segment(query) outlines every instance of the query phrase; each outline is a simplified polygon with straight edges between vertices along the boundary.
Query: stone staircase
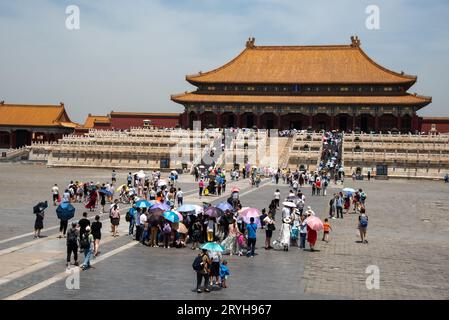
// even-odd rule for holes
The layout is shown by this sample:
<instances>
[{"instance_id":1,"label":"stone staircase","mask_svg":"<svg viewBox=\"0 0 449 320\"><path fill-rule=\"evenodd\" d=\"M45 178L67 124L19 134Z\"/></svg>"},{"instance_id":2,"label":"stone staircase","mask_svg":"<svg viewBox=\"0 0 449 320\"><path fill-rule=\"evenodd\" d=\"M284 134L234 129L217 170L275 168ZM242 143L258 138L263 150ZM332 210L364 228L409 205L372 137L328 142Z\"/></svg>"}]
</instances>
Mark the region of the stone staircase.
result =
<instances>
[{"instance_id":1,"label":"stone staircase","mask_svg":"<svg viewBox=\"0 0 449 320\"><path fill-rule=\"evenodd\" d=\"M0 152L0 162L12 162L24 160L28 160L29 155L30 151L30 147L29 146L25 146L20 148L8 150Z\"/></svg>"}]
</instances>

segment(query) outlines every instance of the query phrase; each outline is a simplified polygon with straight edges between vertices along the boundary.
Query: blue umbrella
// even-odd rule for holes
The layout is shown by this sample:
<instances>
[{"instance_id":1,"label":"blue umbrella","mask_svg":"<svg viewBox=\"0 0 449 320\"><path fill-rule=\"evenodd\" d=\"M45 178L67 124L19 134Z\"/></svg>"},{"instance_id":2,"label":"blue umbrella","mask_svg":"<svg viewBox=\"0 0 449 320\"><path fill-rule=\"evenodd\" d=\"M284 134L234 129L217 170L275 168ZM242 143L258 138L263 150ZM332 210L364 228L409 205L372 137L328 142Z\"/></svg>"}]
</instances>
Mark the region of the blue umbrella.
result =
<instances>
[{"instance_id":1,"label":"blue umbrella","mask_svg":"<svg viewBox=\"0 0 449 320\"><path fill-rule=\"evenodd\" d=\"M144 200L141 200L137 201L134 205L134 207L139 208L151 208L154 204L148 201L143 199Z\"/></svg>"},{"instance_id":2,"label":"blue umbrella","mask_svg":"<svg viewBox=\"0 0 449 320\"><path fill-rule=\"evenodd\" d=\"M113 194L112 192L106 189L103 188L99 190L99 193L102 193L108 196L112 196Z\"/></svg>"},{"instance_id":3,"label":"blue umbrella","mask_svg":"<svg viewBox=\"0 0 449 320\"><path fill-rule=\"evenodd\" d=\"M224 248L219 244L215 242L208 242L201 246L201 249L204 249L210 251L219 252L223 252L224 250Z\"/></svg>"},{"instance_id":4,"label":"blue umbrella","mask_svg":"<svg viewBox=\"0 0 449 320\"><path fill-rule=\"evenodd\" d=\"M171 211L166 211L165 213L164 211L163 217L167 220L173 223L176 223L180 221L180 220L178 216L175 212Z\"/></svg>"},{"instance_id":5,"label":"blue umbrella","mask_svg":"<svg viewBox=\"0 0 449 320\"><path fill-rule=\"evenodd\" d=\"M219 203L216 207L217 208L223 211L223 212L228 210L230 211L234 210L233 209L232 205L227 202L223 202Z\"/></svg>"},{"instance_id":6,"label":"blue umbrella","mask_svg":"<svg viewBox=\"0 0 449 320\"><path fill-rule=\"evenodd\" d=\"M189 212L196 211L196 206L194 205L188 204L184 204L186 205L183 205L176 210L179 212Z\"/></svg>"},{"instance_id":7,"label":"blue umbrella","mask_svg":"<svg viewBox=\"0 0 449 320\"><path fill-rule=\"evenodd\" d=\"M62 202L57 208L56 210L57 216L60 219L64 221L68 221L70 219L74 217L75 212L75 208L68 202Z\"/></svg>"}]
</instances>

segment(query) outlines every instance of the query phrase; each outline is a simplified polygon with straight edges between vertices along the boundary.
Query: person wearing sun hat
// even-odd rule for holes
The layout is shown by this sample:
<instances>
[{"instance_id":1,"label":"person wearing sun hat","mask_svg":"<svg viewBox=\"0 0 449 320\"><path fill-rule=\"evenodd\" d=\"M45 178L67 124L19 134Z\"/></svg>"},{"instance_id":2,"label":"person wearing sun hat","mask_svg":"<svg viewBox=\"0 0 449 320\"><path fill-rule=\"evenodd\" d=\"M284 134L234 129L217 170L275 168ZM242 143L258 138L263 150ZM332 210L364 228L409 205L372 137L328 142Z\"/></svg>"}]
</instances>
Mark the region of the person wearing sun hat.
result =
<instances>
[{"instance_id":1,"label":"person wearing sun hat","mask_svg":"<svg viewBox=\"0 0 449 320\"><path fill-rule=\"evenodd\" d=\"M281 221L283 222L281 227L280 234L280 239L279 241L282 246L284 251L288 251L290 244L291 224L292 221L290 217L286 217Z\"/></svg>"},{"instance_id":2,"label":"person wearing sun hat","mask_svg":"<svg viewBox=\"0 0 449 320\"><path fill-rule=\"evenodd\" d=\"M315 212L312 210L311 206L308 206L307 209L306 213L305 211L306 216L312 215L310 216L315 216Z\"/></svg>"}]
</instances>

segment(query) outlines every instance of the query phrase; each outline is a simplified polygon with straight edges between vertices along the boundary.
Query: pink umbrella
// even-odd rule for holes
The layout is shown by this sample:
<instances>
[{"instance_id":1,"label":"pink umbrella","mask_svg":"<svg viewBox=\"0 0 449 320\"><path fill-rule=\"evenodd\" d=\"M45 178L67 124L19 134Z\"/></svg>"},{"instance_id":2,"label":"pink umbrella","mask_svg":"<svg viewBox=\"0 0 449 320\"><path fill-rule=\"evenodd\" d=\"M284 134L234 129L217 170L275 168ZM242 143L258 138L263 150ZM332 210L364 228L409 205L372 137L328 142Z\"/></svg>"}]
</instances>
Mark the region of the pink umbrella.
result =
<instances>
[{"instance_id":1,"label":"pink umbrella","mask_svg":"<svg viewBox=\"0 0 449 320\"><path fill-rule=\"evenodd\" d=\"M231 189L231 193L238 192L240 192L240 189L236 187L234 187Z\"/></svg>"},{"instance_id":2,"label":"pink umbrella","mask_svg":"<svg viewBox=\"0 0 449 320\"><path fill-rule=\"evenodd\" d=\"M245 207L239 211L239 214L243 217L248 217L246 218L254 217L258 217L262 214L261 213L258 209L255 208Z\"/></svg>"},{"instance_id":3,"label":"pink umbrella","mask_svg":"<svg viewBox=\"0 0 449 320\"><path fill-rule=\"evenodd\" d=\"M313 230L318 231L322 230L324 228L323 223L317 216L309 216L306 220L307 225Z\"/></svg>"},{"instance_id":4,"label":"pink umbrella","mask_svg":"<svg viewBox=\"0 0 449 320\"><path fill-rule=\"evenodd\" d=\"M172 211L175 212L178 217L179 217L179 221L183 221L183 218L182 214L176 211Z\"/></svg>"}]
</instances>

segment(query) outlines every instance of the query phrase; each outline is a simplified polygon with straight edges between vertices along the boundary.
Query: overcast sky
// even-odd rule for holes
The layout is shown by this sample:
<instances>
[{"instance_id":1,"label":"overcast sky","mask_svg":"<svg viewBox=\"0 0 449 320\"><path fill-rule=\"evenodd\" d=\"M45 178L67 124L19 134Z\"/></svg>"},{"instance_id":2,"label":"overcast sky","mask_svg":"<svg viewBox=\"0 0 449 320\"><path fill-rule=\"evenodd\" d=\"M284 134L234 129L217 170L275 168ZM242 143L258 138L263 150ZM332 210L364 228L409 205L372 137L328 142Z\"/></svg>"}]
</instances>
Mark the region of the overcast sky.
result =
<instances>
[{"instance_id":1,"label":"overcast sky","mask_svg":"<svg viewBox=\"0 0 449 320\"><path fill-rule=\"evenodd\" d=\"M433 103L422 111L420 115L449 116L449 1L439 0L422 1L414 0L365 1L361 0L319 1L285 0L145 0L0 0L0 99L9 103L56 104L63 100L73 121L83 122L88 113L103 115L111 111L181 112L183 107L170 101L170 94L185 92L194 88L185 81L185 75L209 70L227 62L242 51L249 36L256 37L256 45L288 45L349 44L351 35L360 35L363 49L377 62L395 71L418 75L418 83L409 91L433 97ZM376 4L380 9L380 30L368 30L365 25L367 5ZM71 31L65 27L67 5L77 5L80 10L80 30Z\"/></svg>"}]
</instances>

